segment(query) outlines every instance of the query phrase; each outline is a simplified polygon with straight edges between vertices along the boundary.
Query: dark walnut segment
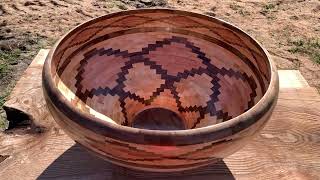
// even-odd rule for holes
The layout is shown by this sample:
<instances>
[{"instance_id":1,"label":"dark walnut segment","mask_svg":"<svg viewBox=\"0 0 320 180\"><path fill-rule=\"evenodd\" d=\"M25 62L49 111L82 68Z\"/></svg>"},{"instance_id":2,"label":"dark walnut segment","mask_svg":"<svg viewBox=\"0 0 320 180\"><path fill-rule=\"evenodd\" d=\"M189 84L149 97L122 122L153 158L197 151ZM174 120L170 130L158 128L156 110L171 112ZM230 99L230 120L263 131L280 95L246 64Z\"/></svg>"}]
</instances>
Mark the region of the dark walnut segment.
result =
<instances>
[{"instance_id":1,"label":"dark walnut segment","mask_svg":"<svg viewBox=\"0 0 320 180\"><path fill-rule=\"evenodd\" d=\"M150 9L119 12L89 21L70 32L52 51L45 65L44 72L44 89L52 113L57 122L82 145L115 163L125 166L144 170L171 171L193 168L211 163L231 154L244 145L246 141L264 125L270 115L275 104L278 91L278 81L276 71L266 52L249 36L235 27L220 20L197 14L183 11Z\"/></svg>"}]
</instances>

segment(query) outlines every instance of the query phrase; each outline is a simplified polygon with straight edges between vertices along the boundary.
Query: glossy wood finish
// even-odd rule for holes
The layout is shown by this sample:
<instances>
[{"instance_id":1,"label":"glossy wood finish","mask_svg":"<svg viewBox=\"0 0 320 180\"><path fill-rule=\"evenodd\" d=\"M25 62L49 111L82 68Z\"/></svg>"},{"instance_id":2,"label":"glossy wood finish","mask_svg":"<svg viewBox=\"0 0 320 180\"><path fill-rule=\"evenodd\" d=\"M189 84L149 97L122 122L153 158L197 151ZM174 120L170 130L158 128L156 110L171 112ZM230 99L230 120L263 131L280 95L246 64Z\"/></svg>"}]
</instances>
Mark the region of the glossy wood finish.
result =
<instances>
[{"instance_id":1,"label":"glossy wood finish","mask_svg":"<svg viewBox=\"0 0 320 180\"><path fill-rule=\"evenodd\" d=\"M279 88L277 73L267 53L256 41L239 29L223 21L194 13L173 10L151 9L126 11L108 15L87 22L72 30L55 45L48 57L44 66L43 81L44 92L48 107L57 123L77 142L113 163L132 168L154 171L175 171L193 168L210 164L233 153L246 144L265 124L269 118L276 103ZM174 112L181 118L187 130L177 130L173 131L140 129L131 127L137 114L149 108L165 108Z\"/></svg>"},{"instance_id":2,"label":"glossy wood finish","mask_svg":"<svg viewBox=\"0 0 320 180\"><path fill-rule=\"evenodd\" d=\"M35 126L24 130L17 127L0 134L0 177L7 180L26 179L101 179L160 179L173 180L178 178L190 180L203 179L271 179L319 179L320 159L318 151L320 147L319 143L316 143L320 126L320 96L315 88L309 87L299 72L294 70L279 70L280 82L280 89L279 100L269 121L266 126L245 148L217 163L209 166L188 171L167 173L157 173L132 170L113 165L87 152L70 138L56 125L46 107L41 105L46 104L41 93L41 73L43 58L46 51L42 50L29 67L17 84L5 106L28 115ZM10 121L17 117L18 113L11 115ZM43 131L39 134L38 127L43 127ZM290 87L286 86L288 80L292 82ZM28 97L24 93L29 92Z\"/></svg>"},{"instance_id":3,"label":"glossy wood finish","mask_svg":"<svg viewBox=\"0 0 320 180\"><path fill-rule=\"evenodd\" d=\"M44 105L45 101L41 93L41 76L42 64L48 51L42 49L17 84L5 105L11 111L6 113L16 112L9 117L9 121L21 118L18 114L27 114L34 126L24 131L17 127L0 134L0 177L7 180L26 179L102 179L163 179L168 180L185 179L189 180L208 179L271 179L319 179L320 161L318 150L320 146L316 141L320 127L320 96L315 88L309 87L298 71L279 70L280 87L279 101L270 120L260 134L251 141L245 148L217 163L204 167L188 171L167 173L157 173L132 170L113 165L89 153L79 146L59 128ZM292 81L291 87L286 86L288 81ZM37 130L42 127L41 133Z\"/></svg>"},{"instance_id":4,"label":"glossy wood finish","mask_svg":"<svg viewBox=\"0 0 320 180\"><path fill-rule=\"evenodd\" d=\"M184 124L182 119L174 112L167 109L161 108L151 108L143 111L138 114L133 121L132 126L132 127L144 129L157 130L182 130L186 129L185 124Z\"/></svg>"}]
</instances>

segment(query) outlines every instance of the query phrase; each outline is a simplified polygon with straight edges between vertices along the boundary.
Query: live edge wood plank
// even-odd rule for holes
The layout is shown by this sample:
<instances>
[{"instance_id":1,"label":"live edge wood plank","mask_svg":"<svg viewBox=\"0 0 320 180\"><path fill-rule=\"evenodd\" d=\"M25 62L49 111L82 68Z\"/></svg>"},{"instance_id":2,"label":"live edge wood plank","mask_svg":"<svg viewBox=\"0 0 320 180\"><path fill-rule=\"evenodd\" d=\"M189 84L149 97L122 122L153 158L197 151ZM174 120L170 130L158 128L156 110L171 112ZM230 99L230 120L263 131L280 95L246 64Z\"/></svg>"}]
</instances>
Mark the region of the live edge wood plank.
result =
<instances>
[{"instance_id":1,"label":"live edge wood plank","mask_svg":"<svg viewBox=\"0 0 320 180\"><path fill-rule=\"evenodd\" d=\"M46 108L45 102L43 98L41 79L42 68L46 57L49 51L48 49L41 49L38 54L34 59L22 76L11 93L3 108L6 110L7 115L10 120L10 126L15 126L22 118L26 118L31 119L31 126L34 130L36 127L38 131L50 126L48 121L43 121L49 114Z\"/></svg>"},{"instance_id":2,"label":"live edge wood plank","mask_svg":"<svg viewBox=\"0 0 320 180\"><path fill-rule=\"evenodd\" d=\"M263 130L256 138L243 149L221 162L207 167L189 171L174 173L150 173L131 170L110 164L92 155L73 142L55 123L47 110L42 96L41 81L41 71L43 62L49 50L41 50L17 84L5 105L6 109L10 114L9 119L21 113L31 119L31 127L14 128L0 134L0 179L168 179L276 179L320 179L320 132L320 97L316 89L300 83L298 87L289 88L285 86L280 91L279 100L272 117ZM298 72L284 72L285 76L300 76ZM301 80L301 77L288 78ZM286 81L280 81L280 85Z\"/></svg>"}]
</instances>

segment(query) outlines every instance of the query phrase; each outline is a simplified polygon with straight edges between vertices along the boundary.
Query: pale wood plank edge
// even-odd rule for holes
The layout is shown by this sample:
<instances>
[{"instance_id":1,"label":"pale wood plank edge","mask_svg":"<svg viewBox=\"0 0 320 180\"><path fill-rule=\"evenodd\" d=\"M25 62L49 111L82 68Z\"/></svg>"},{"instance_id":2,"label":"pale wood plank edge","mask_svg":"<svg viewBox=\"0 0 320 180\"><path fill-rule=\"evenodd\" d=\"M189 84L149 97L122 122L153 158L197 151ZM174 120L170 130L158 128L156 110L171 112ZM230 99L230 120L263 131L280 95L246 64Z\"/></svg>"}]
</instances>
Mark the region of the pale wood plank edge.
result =
<instances>
[{"instance_id":1,"label":"pale wood plank edge","mask_svg":"<svg viewBox=\"0 0 320 180\"><path fill-rule=\"evenodd\" d=\"M43 118L44 115L47 111L44 100L42 96L41 79L41 74L43 65L46 58L49 52L49 49L41 49L37 55L33 60L29 66L25 71L20 79L12 91L8 99L5 103L3 107L6 113L7 119L9 122L9 129L13 127L18 123L29 123L38 131L42 128L35 128L41 126L40 124L36 125L33 123L40 120L39 118ZM35 108L39 112L34 112ZM32 107L36 105L37 108Z\"/></svg>"},{"instance_id":2,"label":"pale wood plank edge","mask_svg":"<svg viewBox=\"0 0 320 180\"><path fill-rule=\"evenodd\" d=\"M300 70L278 70L280 86L280 89L288 89L297 88L297 89L310 87L309 85L302 75L299 71Z\"/></svg>"},{"instance_id":3,"label":"pale wood plank edge","mask_svg":"<svg viewBox=\"0 0 320 180\"><path fill-rule=\"evenodd\" d=\"M4 108L6 112L9 122L14 122L20 119L24 119L35 120L41 117L36 118L33 112L29 112L33 109L32 104L26 105L22 104L21 102L17 101L17 97L22 97L22 92L29 91L31 89L36 87L29 87L29 89L23 85L27 83L32 83L30 82L24 82L29 78L30 74L28 71L34 71L36 70L31 68L35 68L38 69L36 74L32 75L41 77L41 72L43 64L49 52L49 49L41 49L21 78L18 82L16 86L9 97L8 101L4 104ZM295 89L306 88L311 88L298 70L279 70L278 73L279 73L280 83L281 92L290 91ZM41 89L41 82L33 82L32 86L34 85ZM36 92L40 92L39 88ZM39 100L42 102L45 100ZM42 111L46 111L45 109Z\"/></svg>"}]
</instances>

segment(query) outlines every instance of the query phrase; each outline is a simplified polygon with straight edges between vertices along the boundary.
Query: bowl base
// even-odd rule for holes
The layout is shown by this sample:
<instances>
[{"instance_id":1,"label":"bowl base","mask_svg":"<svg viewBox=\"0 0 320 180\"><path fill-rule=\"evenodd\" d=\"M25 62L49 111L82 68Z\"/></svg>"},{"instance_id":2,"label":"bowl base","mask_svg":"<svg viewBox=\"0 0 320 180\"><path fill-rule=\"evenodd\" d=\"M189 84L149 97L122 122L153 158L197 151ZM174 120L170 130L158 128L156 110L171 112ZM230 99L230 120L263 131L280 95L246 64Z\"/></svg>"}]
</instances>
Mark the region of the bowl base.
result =
<instances>
[{"instance_id":1,"label":"bowl base","mask_svg":"<svg viewBox=\"0 0 320 180\"><path fill-rule=\"evenodd\" d=\"M167 109L161 108L151 108L143 111L138 114L134 119L132 125L132 127L143 129L156 130L183 130L185 129L185 125L183 120L174 112Z\"/></svg>"}]
</instances>

